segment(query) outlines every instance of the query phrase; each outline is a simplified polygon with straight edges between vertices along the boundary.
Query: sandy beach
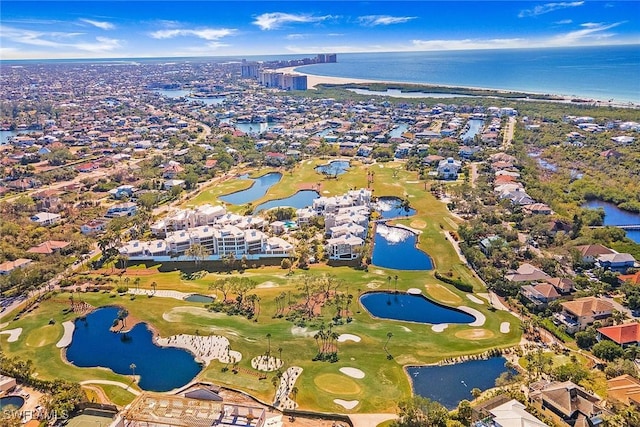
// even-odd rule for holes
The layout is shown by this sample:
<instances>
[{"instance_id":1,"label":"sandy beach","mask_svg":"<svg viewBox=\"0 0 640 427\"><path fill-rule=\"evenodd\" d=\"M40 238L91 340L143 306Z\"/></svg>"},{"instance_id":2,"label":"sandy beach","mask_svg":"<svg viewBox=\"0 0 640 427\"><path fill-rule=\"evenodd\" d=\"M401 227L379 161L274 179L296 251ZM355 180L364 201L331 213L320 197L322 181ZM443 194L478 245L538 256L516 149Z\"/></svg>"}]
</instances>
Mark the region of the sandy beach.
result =
<instances>
[{"instance_id":1,"label":"sandy beach","mask_svg":"<svg viewBox=\"0 0 640 427\"><path fill-rule=\"evenodd\" d=\"M375 83L380 81L360 79L324 76L314 75L301 72L297 71L293 71L300 66L296 66L292 67L288 67L282 68L275 70L276 71L290 74L301 75L307 75L307 84L308 88L314 88L320 84L338 84L361 83ZM391 83L390 81L385 83Z\"/></svg>"}]
</instances>

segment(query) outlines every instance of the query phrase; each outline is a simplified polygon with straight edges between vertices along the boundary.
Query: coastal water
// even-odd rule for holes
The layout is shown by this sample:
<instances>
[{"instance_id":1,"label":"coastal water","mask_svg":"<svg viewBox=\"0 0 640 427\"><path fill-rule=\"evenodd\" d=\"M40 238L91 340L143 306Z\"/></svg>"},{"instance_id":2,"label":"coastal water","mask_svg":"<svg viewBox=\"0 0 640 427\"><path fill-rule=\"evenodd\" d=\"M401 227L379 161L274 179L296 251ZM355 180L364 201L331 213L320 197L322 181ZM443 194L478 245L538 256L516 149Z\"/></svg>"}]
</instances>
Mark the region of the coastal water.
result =
<instances>
[{"instance_id":1,"label":"coastal water","mask_svg":"<svg viewBox=\"0 0 640 427\"><path fill-rule=\"evenodd\" d=\"M250 203L264 196L270 187L279 182L282 176L280 173L269 173L255 179L251 179L254 183L247 189L243 190L219 197L219 199L227 203L238 205ZM241 177L243 179L250 179L246 175Z\"/></svg>"},{"instance_id":2,"label":"coastal water","mask_svg":"<svg viewBox=\"0 0 640 427\"><path fill-rule=\"evenodd\" d=\"M636 45L621 46L484 50L339 54L337 63L310 65L296 68L301 72L318 75L373 80L510 90L563 95L597 100L640 103L640 48Z\"/></svg>"},{"instance_id":3,"label":"coastal water","mask_svg":"<svg viewBox=\"0 0 640 427\"><path fill-rule=\"evenodd\" d=\"M313 200L319 197L319 194L313 190L302 190L289 197L281 199L270 200L259 205L254 209L254 213L278 207L292 207L298 209L313 205Z\"/></svg>"},{"instance_id":4,"label":"coastal water","mask_svg":"<svg viewBox=\"0 0 640 427\"><path fill-rule=\"evenodd\" d=\"M143 390L158 391L167 391L184 385L194 378L202 368L200 364L196 363L192 354L182 349L160 347L154 344L152 333L144 323L137 324L128 334L114 333L109 330L120 309L113 307L105 307L97 310L86 316L85 320L76 320L72 342L66 351L66 358L73 364L80 367L105 367L123 375L140 375L139 385ZM133 363L135 368L130 368Z\"/></svg>"},{"instance_id":5,"label":"coastal water","mask_svg":"<svg viewBox=\"0 0 640 427\"><path fill-rule=\"evenodd\" d=\"M461 400L473 400L471 391L474 387L483 390L495 387L495 380L504 372L509 371L505 366L506 360L502 356L485 360L473 360L451 365L439 366L428 366L408 367L407 372L413 384L414 393L438 402L442 404L449 410L455 409Z\"/></svg>"},{"instance_id":6,"label":"coastal water","mask_svg":"<svg viewBox=\"0 0 640 427\"><path fill-rule=\"evenodd\" d=\"M582 205L582 208L596 209L601 208L605 211L604 226L633 225L640 224L640 214L626 211L618 208L615 204L598 200L591 200ZM640 230L625 230L627 237L636 242L636 243L640 243Z\"/></svg>"},{"instance_id":7,"label":"coastal water","mask_svg":"<svg viewBox=\"0 0 640 427\"><path fill-rule=\"evenodd\" d=\"M470 323L476 320L474 316L459 310L435 303L422 295L416 295L403 293L385 292L370 292L361 296L360 301L367 311L372 315L379 318L433 324L450 323L463 324ZM393 279L389 284L389 286L393 285Z\"/></svg>"}]
</instances>

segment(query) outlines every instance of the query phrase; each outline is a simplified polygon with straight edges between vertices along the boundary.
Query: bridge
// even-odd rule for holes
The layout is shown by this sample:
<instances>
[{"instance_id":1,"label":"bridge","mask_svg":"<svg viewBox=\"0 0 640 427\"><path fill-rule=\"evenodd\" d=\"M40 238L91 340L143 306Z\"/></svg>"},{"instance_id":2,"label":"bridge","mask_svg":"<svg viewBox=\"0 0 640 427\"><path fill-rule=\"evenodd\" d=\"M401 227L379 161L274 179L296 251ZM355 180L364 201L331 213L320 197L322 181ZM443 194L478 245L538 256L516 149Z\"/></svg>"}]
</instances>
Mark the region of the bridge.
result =
<instances>
[{"instance_id":1,"label":"bridge","mask_svg":"<svg viewBox=\"0 0 640 427\"><path fill-rule=\"evenodd\" d=\"M609 228L610 227L614 227L619 228L625 230L640 230L640 224L630 224L628 225L608 225ZM602 228L607 227L607 226L591 226L588 228Z\"/></svg>"}]
</instances>

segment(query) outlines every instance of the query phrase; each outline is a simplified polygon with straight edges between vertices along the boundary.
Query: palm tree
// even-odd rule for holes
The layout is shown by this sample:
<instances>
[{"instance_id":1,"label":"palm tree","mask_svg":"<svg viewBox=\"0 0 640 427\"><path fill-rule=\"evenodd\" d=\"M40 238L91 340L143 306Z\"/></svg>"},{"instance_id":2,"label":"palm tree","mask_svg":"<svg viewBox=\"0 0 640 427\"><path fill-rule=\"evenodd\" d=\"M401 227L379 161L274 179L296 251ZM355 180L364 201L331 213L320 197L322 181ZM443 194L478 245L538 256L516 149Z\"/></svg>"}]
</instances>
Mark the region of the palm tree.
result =
<instances>
[{"instance_id":1,"label":"palm tree","mask_svg":"<svg viewBox=\"0 0 640 427\"><path fill-rule=\"evenodd\" d=\"M135 370L137 366L136 367L135 363L131 363L129 366L129 367L132 371L132 376L136 377L135 376Z\"/></svg>"},{"instance_id":2,"label":"palm tree","mask_svg":"<svg viewBox=\"0 0 640 427\"><path fill-rule=\"evenodd\" d=\"M384 346L384 350L388 353L387 348L388 343L393 335L392 332L388 332L387 335L387 339Z\"/></svg>"},{"instance_id":3,"label":"palm tree","mask_svg":"<svg viewBox=\"0 0 640 427\"><path fill-rule=\"evenodd\" d=\"M271 333L268 333L267 332L266 337L268 341L268 346L267 355L270 356L270 345Z\"/></svg>"},{"instance_id":4,"label":"palm tree","mask_svg":"<svg viewBox=\"0 0 640 427\"><path fill-rule=\"evenodd\" d=\"M281 361L282 359L281 355L283 350L283 349L284 348L280 347L278 348L279 358Z\"/></svg>"},{"instance_id":5,"label":"palm tree","mask_svg":"<svg viewBox=\"0 0 640 427\"><path fill-rule=\"evenodd\" d=\"M394 277L395 283L394 288L394 292L397 293L397 287L398 275L395 275Z\"/></svg>"},{"instance_id":6,"label":"palm tree","mask_svg":"<svg viewBox=\"0 0 640 427\"><path fill-rule=\"evenodd\" d=\"M122 322L122 326L125 327L126 325L126 318L129 315L128 310L124 309L119 310L118 314L117 315L117 320L121 321Z\"/></svg>"},{"instance_id":7,"label":"palm tree","mask_svg":"<svg viewBox=\"0 0 640 427\"><path fill-rule=\"evenodd\" d=\"M298 389L295 385L291 390L291 394L293 395L293 400L295 401L299 390Z\"/></svg>"},{"instance_id":8,"label":"palm tree","mask_svg":"<svg viewBox=\"0 0 640 427\"><path fill-rule=\"evenodd\" d=\"M153 289L153 294L155 295L157 287L157 284L154 280L151 284L151 288Z\"/></svg>"}]
</instances>

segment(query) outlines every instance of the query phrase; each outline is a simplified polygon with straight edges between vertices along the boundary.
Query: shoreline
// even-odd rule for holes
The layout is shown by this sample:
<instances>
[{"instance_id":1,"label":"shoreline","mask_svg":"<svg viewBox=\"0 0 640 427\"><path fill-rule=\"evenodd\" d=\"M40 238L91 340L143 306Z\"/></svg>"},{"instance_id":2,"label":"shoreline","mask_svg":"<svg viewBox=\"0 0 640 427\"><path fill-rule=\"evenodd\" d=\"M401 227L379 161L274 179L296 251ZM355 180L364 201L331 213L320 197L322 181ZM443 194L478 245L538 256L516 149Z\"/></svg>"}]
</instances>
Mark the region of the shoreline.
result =
<instances>
[{"instance_id":1,"label":"shoreline","mask_svg":"<svg viewBox=\"0 0 640 427\"><path fill-rule=\"evenodd\" d=\"M599 107L631 108L634 109L640 108L640 103L619 101L610 102L597 99L580 97L558 94L547 94L538 92L489 88L484 87L466 86L395 81L341 77L312 74L299 70L302 66L296 66L273 69L273 71L281 72L291 74L307 76L307 83L308 89L316 90L319 85L377 84L396 85L408 85L425 88L425 93L430 89L451 89L492 92L495 95L469 94L446 92L442 92L442 95L458 95L462 97L485 98L490 97L494 97L505 100L535 102L533 101L567 103L573 105L581 105ZM499 95L512 93L521 93L526 97L517 97L511 98ZM381 96L394 97L393 95L382 94L373 96ZM540 96L546 96L553 97L552 99L538 98ZM534 98L530 98L526 95L534 96ZM579 98L582 101L574 101ZM437 99L437 95L432 97Z\"/></svg>"}]
</instances>

